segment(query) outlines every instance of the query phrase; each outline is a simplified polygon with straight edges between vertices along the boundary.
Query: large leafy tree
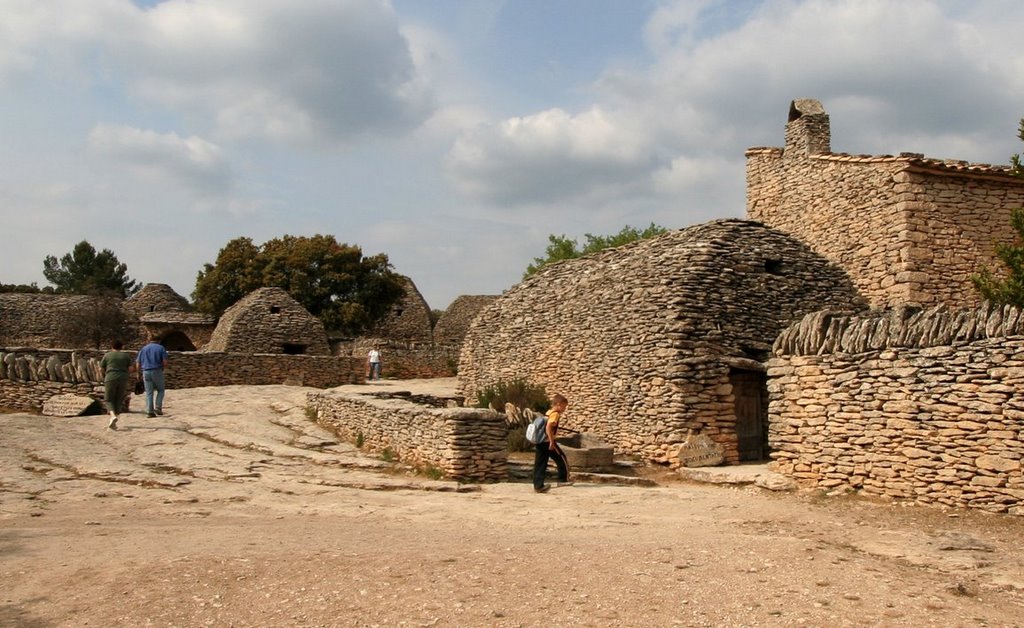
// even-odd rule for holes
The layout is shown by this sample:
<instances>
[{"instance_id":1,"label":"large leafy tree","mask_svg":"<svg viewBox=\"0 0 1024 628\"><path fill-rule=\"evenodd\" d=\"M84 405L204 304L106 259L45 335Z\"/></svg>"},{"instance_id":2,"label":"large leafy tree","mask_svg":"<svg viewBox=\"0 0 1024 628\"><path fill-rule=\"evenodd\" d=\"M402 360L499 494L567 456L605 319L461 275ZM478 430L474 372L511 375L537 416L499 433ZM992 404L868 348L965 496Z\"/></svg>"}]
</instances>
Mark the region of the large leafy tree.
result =
<instances>
[{"instance_id":1,"label":"large leafy tree","mask_svg":"<svg viewBox=\"0 0 1024 628\"><path fill-rule=\"evenodd\" d=\"M75 245L72 251L59 259L53 255L45 257L43 275L55 287L57 293L71 294L117 296L124 298L134 294L141 286L127 275L127 266L119 261L115 254L107 248L98 253L88 241L84 240Z\"/></svg>"},{"instance_id":2,"label":"large leafy tree","mask_svg":"<svg viewBox=\"0 0 1024 628\"><path fill-rule=\"evenodd\" d=\"M1024 208L1018 208L1011 211L1011 225L1016 235L1013 243L997 243L995 248L997 257L1004 267L1003 272L997 273L984 266L979 273L971 277L971 281L984 299L999 304L1008 304L1024 308ZM1024 179L1024 165L1019 154L1011 156L1011 173ZM1024 117L1019 124L1018 137L1024 142Z\"/></svg>"},{"instance_id":3,"label":"large leafy tree","mask_svg":"<svg viewBox=\"0 0 1024 628\"><path fill-rule=\"evenodd\" d=\"M576 240L568 238L564 235L557 236L553 234L549 235L549 244L546 249L544 258L535 258L524 273L524 278L528 277L547 264L568 259L573 259L608 248L619 246L627 243L652 237L666 232L665 228L652 223L642 230L628 225L616 234L605 236L596 236L589 233L585 234L586 242L581 249Z\"/></svg>"},{"instance_id":4,"label":"large leafy tree","mask_svg":"<svg viewBox=\"0 0 1024 628\"><path fill-rule=\"evenodd\" d=\"M333 236L317 235L309 237L285 235L257 246L248 238L237 238L229 242L220 252L214 264L206 264L198 274L193 299L197 310L219 316L229 307L251 291L263 287L279 287L286 291L312 314L320 318L329 331L350 335L358 335L382 319L404 294L404 286L400 277L392 271L386 255L364 257L359 247L337 242Z\"/></svg>"}]
</instances>

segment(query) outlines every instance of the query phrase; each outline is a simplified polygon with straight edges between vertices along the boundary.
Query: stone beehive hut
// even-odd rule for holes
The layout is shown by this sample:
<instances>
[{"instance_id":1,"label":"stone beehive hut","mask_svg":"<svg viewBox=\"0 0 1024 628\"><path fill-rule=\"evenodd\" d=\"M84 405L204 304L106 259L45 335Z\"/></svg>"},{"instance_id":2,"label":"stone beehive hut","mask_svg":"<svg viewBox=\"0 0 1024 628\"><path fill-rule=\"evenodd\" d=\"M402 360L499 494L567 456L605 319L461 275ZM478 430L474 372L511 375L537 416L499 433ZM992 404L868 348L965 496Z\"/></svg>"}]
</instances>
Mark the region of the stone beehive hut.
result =
<instances>
[{"instance_id":1,"label":"stone beehive hut","mask_svg":"<svg viewBox=\"0 0 1024 628\"><path fill-rule=\"evenodd\" d=\"M148 283L138 292L124 301L124 309L141 322L139 336L131 342L140 345L150 336L156 337L168 350L179 351L192 351L205 345L210 339L215 328L216 320L211 316L194 312L191 304L166 284Z\"/></svg>"},{"instance_id":2,"label":"stone beehive hut","mask_svg":"<svg viewBox=\"0 0 1024 628\"><path fill-rule=\"evenodd\" d=\"M993 265L995 242L1011 242L1015 236L1010 224L1011 209L1024 206L1024 178L1012 177L1008 167L928 158L919 153L873 156L830 152L830 119L820 102L807 98L792 101L785 133L785 148L752 148L747 151L747 216L800 238L818 252L841 265L873 306L892 306L904 304L966 306L978 305L980 298L969 279L982 265Z\"/></svg>"},{"instance_id":3,"label":"stone beehive hut","mask_svg":"<svg viewBox=\"0 0 1024 628\"><path fill-rule=\"evenodd\" d=\"M158 312L191 312L192 308L188 301L166 284L148 283L136 293L124 301L124 308L141 318L144 314Z\"/></svg>"},{"instance_id":4,"label":"stone beehive hut","mask_svg":"<svg viewBox=\"0 0 1024 628\"><path fill-rule=\"evenodd\" d=\"M209 343L204 347L203 352L330 355L326 332L321 321L311 314L282 289L267 287L253 291L226 310L220 319Z\"/></svg>"},{"instance_id":5,"label":"stone beehive hut","mask_svg":"<svg viewBox=\"0 0 1024 628\"><path fill-rule=\"evenodd\" d=\"M412 280L408 277L402 276L405 292L404 296L394 305L389 313L379 325L366 336L390 342L413 343L430 343L432 339L432 325L429 307Z\"/></svg>"},{"instance_id":6,"label":"stone beehive hut","mask_svg":"<svg viewBox=\"0 0 1024 628\"><path fill-rule=\"evenodd\" d=\"M495 295L461 295L452 302L439 319L434 329L433 339L436 344L455 345L461 344L468 330L471 323L481 310L492 303L499 297Z\"/></svg>"},{"instance_id":7,"label":"stone beehive hut","mask_svg":"<svg viewBox=\"0 0 1024 628\"><path fill-rule=\"evenodd\" d=\"M484 387L521 378L544 386L549 393L561 392L571 399L565 425L597 436L623 453L637 454L648 460L678 464L678 450L691 430L706 435L723 447L728 462L767 456L765 361L775 336L790 322L817 309L856 310L865 304L844 272L797 240L753 221L719 220L576 259L550 265L499 297L475 318L463 343L458 372L463 394L471 399Z\"/></svg>"}]
</instances>

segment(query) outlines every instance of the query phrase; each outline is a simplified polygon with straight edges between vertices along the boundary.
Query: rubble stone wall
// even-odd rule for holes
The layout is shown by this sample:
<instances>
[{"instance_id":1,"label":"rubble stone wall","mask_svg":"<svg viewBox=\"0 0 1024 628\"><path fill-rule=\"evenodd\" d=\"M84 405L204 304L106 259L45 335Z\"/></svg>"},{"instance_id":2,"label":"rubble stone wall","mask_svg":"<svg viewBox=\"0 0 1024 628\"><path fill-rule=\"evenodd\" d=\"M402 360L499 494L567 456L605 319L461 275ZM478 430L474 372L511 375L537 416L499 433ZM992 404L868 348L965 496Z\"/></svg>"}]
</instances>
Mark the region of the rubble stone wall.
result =
<instances>
[{"instance_id":1,"label":"rubble stone wall","mask_svg":"<svg viewBox=\"0 0 1024 628\"><path fill-rule=\"evenodd\" d=\"M211 386L240 385L290 384L324 388L365 381L362 361L344 357L297 355L170 352L166 376L168 389L178 389ZM0 407L16 410L39 410L44 401L55 394L66 393L85 394L101 400L103 396L103 375L98 364L104 352L97 351L33 350L0 350Z\"/></svg>"},{"instance_id":2,"label":"rubble stone wall","mask_svg":"<svg viewBox=\"0 0 1024 628\"><path fill-rule=\"evenodd\" d=\"M892 310L867 316L847 316L820 312L808 316L782 333L775 345L775 356L769 361L769 443L778 470L804 485L832 489L840 486L888 498L1024 515L1024 316L1017 308L984 306L967 310Z\"/></svg>"},{"instance_id":3,"label":"rubble stone wall","mask_svg":"<svg viewBox=\"0 0 1024 628\"><path fill-rule=\"evenodd\" d=\"M502 415L490 410L467 408L433 408L395 399L381 399L366 395L327 391L308 394L309 405L316 410L318 420L349 441L360 443L364 451L382 452L386 450L400 460L418 467L437 469L446 477L462 481L486 482L505 481L508 476L507 453L507 429Z\"/></svg>"}]
</instances>

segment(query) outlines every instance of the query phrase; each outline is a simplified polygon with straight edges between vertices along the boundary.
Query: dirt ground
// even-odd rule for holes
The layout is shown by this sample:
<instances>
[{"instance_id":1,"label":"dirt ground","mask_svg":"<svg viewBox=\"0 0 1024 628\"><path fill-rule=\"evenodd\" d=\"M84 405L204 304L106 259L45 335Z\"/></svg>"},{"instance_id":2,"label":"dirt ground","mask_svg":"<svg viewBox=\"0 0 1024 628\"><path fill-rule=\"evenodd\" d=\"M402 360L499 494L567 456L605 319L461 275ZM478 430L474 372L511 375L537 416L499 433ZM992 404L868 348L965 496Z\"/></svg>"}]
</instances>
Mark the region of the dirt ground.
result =
<instances>
[{"instance_id":1,"label":"dirt ground","mask_svg":"<svg viewBox=\"0 0 1024 628\"><path fill-rule=\"evenodd\" d=\"M266 386L168 390L165 415L152 420L137 412L123 416L120 431L107 430L104 417L55 418L24 414L0 414L0 626L65 626L1024 626L1024 521L1016 517L895 504L803 491L771 491L747 485L697 483L659 472L656 487L581 482L537 495L525 481L466 486L419 476L344 443L306 417L303 387ZM400 388L440 386L446 382L398 382Z\"/></svg>"}]
</instances>

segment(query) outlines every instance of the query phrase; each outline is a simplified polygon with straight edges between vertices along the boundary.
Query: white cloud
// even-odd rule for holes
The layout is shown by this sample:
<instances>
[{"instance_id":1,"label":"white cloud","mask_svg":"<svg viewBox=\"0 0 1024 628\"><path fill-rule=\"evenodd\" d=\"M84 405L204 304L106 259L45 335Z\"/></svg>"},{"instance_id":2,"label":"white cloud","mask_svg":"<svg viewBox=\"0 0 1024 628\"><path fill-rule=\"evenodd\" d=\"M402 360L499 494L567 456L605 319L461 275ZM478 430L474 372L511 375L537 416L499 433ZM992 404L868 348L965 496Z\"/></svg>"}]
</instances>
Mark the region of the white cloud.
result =
<instances>
[{"instance_id":1,"label":"white cloud","mask_svg":"<svg viewBox=\"0 0 1024 628\"><path fill-rule=\"evenodd\" d=\"M446 163L448 171L465 194L503 204L524 204L592 196L596 189L607 193L631 185L644 170L650 167L651 155L646 151L645 139L633 125L624 123L599 107L594 108L574 116L560 109L552 109L529 116L509 119L494 125L480 125L461 134L449 154Z\"/></svg>"},{"instance_id":2,"label":"white cloud","mask_svg":"<svg viewBox=\"0 0 1024 628\"><path fill-rule=\"evenodd\" d=\"M159 180L168 185L172 184L206 194L219 194L227 191L232 182L232 173L220 148L214 144L196 136L182 138L175 133L160 133L123 126L109 125L98 125L90 134L88 140L89 148L95 155L110 159L124 167Z\"/></svg>"},{"instance_id":3,"label":"white cloud","mask_svg":"<svg viewBox=\"0 0 1024 628\"><path fill-rule=\"evenodd\" d=\"M559 203L558 211L569 211L564 201L606 206L627 191L631 197L711 198L710 190L744 183L734 175L747 146L782 145L786 111L791 98L809 97L821 100L833 119L833 149L840 152L890 153L955 147L964 159L991 161L994 146L1011 147L1006 128L993 124L979 130L978 120L963 112L974 110L1016 122L1022 85L1023 54L994 55L985 48L986 32L976 23L963 22L945 6L931 1L844 0L768 1L761 3L680 0L662 4L649 19L645 38L656 61L646 68L617 68L607 71L595 85L598 100L581 114L554 109L483 125L461 135L447 157L448 170L464 194L510 207L524 202ZM1024 5L1014 2L1003 9L1024 21Z\"/></svg>"},{"instance_id":4,"label":"white cloud","mask_svg":"<svg viewBox=\"0 0 1024 628\"><path fill-rule=\"evenodd\" d=\"M434 107L432 92L417 70L392 8L381 0L305 0L299 3L282 0L206 0L199 2L168 0L144 11L125 0L72 1L0 0L0 9L5 17L0 32L0 79L23 76L44 61L48 72L64 71L64 78L79 75L106 82L113 75L137 96L185 116L194 125L219 138L244 139L255 138L310 145L329 145L379 134L391 135L409 132L429 117Z\"/></svg>"}]
</instances>

